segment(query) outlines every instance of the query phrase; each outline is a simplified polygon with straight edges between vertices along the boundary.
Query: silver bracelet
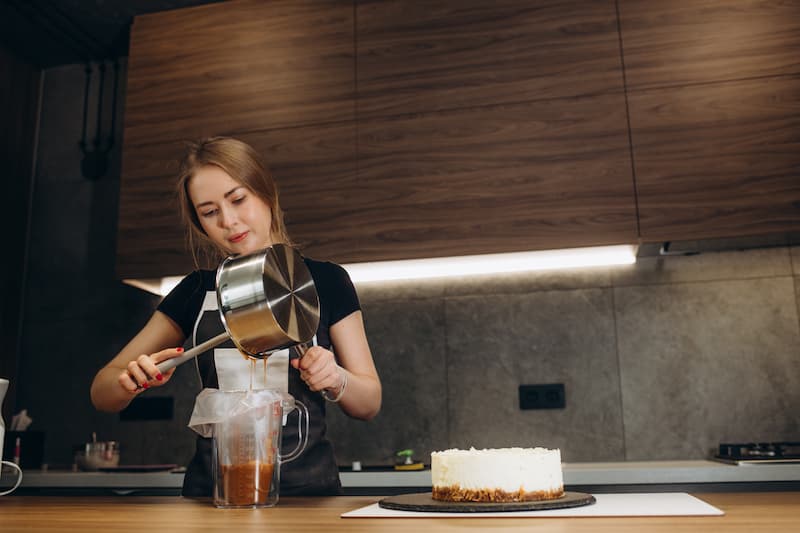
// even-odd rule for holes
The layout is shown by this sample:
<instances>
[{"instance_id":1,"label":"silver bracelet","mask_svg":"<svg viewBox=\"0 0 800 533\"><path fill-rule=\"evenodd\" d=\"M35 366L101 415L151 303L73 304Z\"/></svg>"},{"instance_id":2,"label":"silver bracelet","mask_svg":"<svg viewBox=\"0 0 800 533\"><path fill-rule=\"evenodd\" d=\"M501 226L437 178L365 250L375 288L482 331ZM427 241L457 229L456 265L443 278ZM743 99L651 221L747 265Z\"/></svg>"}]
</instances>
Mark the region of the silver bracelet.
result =
<instances>
[{"instance_id":1,"label":"silver bracelet","mask_svg":"<svg viewBox=\"0 0 800 533\"><path fill-rule=\"evenodd\" d=\"M338 393L335 397L331 397L328 389L322 389L321 394L326 401L333 402L339 402L343 395L347 384L347 372L343 369L340 368L340 373L343 379Z\"/></svg>"}]
</instances>

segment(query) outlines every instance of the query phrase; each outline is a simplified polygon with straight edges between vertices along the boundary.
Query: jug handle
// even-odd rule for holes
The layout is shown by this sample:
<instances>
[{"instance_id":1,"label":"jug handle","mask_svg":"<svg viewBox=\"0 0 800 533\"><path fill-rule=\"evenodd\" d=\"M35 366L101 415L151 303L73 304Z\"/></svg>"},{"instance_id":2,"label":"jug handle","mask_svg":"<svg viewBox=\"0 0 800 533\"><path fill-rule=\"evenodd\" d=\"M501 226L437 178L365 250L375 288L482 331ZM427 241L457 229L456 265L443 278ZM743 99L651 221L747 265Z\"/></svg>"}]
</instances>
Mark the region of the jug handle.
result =
<instances>
[{"instance_id":1,"label":"jug handle","mask_svg":"<svg viewBox=\"0 0 800 533\"><path fill-rule=\"evenodd\" d=\"M20 467L16 464L12 462L8 461L0 461L0 470L5 465L13 468L17 470L17 480L13 487L5 491L0 492L0 497L11 493L22 483L23 473Z\"/></svg>"},{"instance_id":2,"label":"jug handle","mask_svg":"<svg viewBox=\"0 0 800 533\"><path fill-rule=\"evenodd\" d=\"M302 402L295 400L294 403L298 410L298 444L290 453L280 456L280 462L285 463L296 459L304 450L307 444L309 428L309 420L307 408Z\"/></svg>"}]
</instances>

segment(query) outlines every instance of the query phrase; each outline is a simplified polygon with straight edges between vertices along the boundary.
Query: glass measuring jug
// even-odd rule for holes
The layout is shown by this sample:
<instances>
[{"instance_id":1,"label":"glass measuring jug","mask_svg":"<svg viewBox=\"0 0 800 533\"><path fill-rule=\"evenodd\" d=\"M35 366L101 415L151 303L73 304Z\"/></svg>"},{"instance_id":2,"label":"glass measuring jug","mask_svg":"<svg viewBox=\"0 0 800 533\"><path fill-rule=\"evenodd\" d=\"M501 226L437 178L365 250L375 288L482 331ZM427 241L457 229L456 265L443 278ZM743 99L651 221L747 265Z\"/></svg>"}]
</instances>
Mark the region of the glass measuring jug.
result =
<instances>
[{"instance_id":1,"label":"glass measuring jug","mask_svg":"<svg viewBox=\"0 0 800 533\"><path fill-rule=\"evenodd\" d=\"M288 394L268 389L248 391L221 391L214 389L205 389L197 398L190 426L200 433L213 438L212 464L214 479L214 505L221 508L249 508L268 507L276 505L279 499L280 465L297 457L304 451L308 437L308 415L306 407ZM290 453L284 455L280 454L282 428L289 413L296 408L299 412L298 421L298 443Z\"/></svg>"}]
</instances>

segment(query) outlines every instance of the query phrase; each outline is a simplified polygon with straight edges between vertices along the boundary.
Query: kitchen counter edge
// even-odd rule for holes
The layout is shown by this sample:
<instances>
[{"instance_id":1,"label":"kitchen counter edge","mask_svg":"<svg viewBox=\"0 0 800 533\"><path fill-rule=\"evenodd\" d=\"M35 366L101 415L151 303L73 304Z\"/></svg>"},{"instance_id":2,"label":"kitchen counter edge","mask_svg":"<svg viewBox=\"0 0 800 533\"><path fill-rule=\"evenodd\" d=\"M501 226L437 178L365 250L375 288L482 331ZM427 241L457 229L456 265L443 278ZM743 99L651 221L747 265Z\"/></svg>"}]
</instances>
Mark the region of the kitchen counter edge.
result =
<instances>
[{"instance_id":1,"label":"kitchen counter edge","mask_svg":"<svg viewBox=\"0 0 800 533\"><path fill-rule=\"evenodd\" d=\"M800 482L800 464L784 464L732 465L714 461L698 460L660 461L569 463L563 464L564 484L570 486L698 484L793 482ZM180 489L183 481L183 473L161 472L148 473L41 471L24 471L22 488L83 488L134 489ZM341 471L340 477L343 488L376 488L431 487L431 473L429 469L416 471ZM15 476L9 471L3 474L0 487L10 486Z\"/></svg>"}]
</instances>

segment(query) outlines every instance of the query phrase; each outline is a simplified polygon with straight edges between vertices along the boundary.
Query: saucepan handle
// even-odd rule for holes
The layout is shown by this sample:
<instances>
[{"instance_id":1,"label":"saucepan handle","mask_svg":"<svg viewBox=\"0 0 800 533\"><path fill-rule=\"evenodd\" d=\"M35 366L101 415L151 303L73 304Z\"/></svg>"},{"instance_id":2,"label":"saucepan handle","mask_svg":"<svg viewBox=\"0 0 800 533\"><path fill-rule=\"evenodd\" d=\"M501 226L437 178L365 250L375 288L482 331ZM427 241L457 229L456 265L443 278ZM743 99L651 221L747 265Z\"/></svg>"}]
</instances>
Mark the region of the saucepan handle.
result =
<instances>
[{"instance_id":1,"label":"saucepan handle","mask_svg":"<svg viewBox=\"0 0 800 533\"><path fill-rule=\"evenodd\" d=\"M161 372L165 372L187 361L224 342L230 338L227 332L224 332L200 344L185 352L184 355L166 360L156 365Z\"/></svg>"},{"instance_id":2,"label":"saucepan handle","mask_svg":"<svg viewBox=\"0 0 800 533\"><path fill-rule=\"evenodd\" d=\"M302 358L311 346L317 346L317 339L315 334L310 341L299 343L294 345L290 351L290 359Z\"/></svg>"}]
</instances>

